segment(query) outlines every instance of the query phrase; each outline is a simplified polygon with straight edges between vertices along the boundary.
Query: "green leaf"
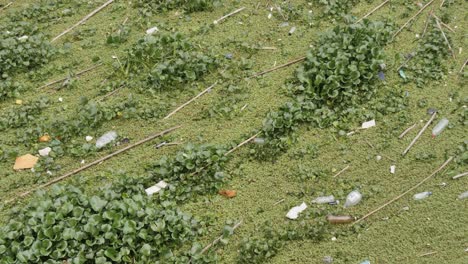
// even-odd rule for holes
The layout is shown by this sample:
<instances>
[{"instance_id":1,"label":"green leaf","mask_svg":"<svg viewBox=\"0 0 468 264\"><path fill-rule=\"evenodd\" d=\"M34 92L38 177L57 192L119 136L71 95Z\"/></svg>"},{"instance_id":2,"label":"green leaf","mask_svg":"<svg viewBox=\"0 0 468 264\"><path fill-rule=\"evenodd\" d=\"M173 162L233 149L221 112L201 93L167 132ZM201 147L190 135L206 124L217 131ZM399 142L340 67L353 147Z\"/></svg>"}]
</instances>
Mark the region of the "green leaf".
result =
<instances>
[{"instance_id":1,"label":"green leaf","mask_svg":"<svg viewBox=\"0 0 468 264\"><path fill-rule=\"evenodd\" d=\"M144 244L140 250L140 253L145 256L150 256L151 254L151 246L148 244Z\"/></svg>"},{"instance_id":2,"label":"green leaf","mask_svg":"<svg viewBox=\"0 0 468 264\"><path fill-rule=\"evenodd\" d=\"M92 196L90 200L90 204L93 210L97 212L99 212L107 205L107 201L104 200L97 196Z\"/></svg>"}]
</instances>

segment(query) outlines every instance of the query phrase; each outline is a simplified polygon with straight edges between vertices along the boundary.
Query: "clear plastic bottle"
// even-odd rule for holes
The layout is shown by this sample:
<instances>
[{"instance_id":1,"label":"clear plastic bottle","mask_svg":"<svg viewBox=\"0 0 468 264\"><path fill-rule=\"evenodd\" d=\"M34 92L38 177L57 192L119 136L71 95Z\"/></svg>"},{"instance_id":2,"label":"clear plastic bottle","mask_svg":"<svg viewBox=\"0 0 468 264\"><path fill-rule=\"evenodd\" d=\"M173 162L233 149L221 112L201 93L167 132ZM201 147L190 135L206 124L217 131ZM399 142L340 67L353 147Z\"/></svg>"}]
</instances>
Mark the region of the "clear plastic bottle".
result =
<instances>
[{"instance_id":1,"label":"clear plastic bottle","mask_svg":"<svg viewBox=\"0 0 468 264\"><path fill-rule=\"evenodd\" d=\"M353 222L355 219L354 217L350 216L341 216L329 215L326 217L328 222L332 224L344 224Z\"/></svg>"},{"instance_id":2,"label":"clear plastic bottle","mask_svg":"<svg viewBox=\"0 0 468 264\"><path fill-rule=\"evenodd\" d=\"M117 138L117 133L114 131L109 131L97 139L96 143L96 147L99 148L101 148L113 141Z\"/></svg>"},{"instance_id":3,"label":"clear plastic bottle","mask_svg":"<svg viewBox=\"0 0 468 264\"><path fill-rule=\"evenodd\" d=\"M258 144L261 145L265 143L265 139L263 138L254 138L253 141L254 144Z\"/></svg>"},{"instance_id":4,"label":"clear plastic bottle","mask_svg":"<svg viewBox=\"0 0 468 264\"><path fill-rule=\"evenodd\" d=\"M427 191L425 192L418 193L413 196L414 200L421 200L426 198L430 196L431 194L432 196L432 192Z\"/></svg>"},{"instance_id":5,"label":"clear plastic bottle","mask_svg":"<svg viewBox=\"0 0 468 264\"><path fill-rule=\"evenodd\" d=\"M357 190L350 192L347 197L344 206L346 208L357 205L362 199L362 194Z\"/></svg>"},{"instance_id":6,"label":"clear plastic bottle","mask_svg":"<svg viewBox=\"0 0 468 264\"><path fill-rule=\"evenodd\" d=\"M468 198L468 191L464 191L466 192L461 193L458 197L459 201L460 200Z\"/></svg>"},{"instance_id":7,"label":"clear plastic bottle","mask_svg":"<svg viewBox=\"0 0 468 264\"><path fill-rule=\"evenodd\" d=\"M332 195L328 196L324 196L318 197L313 200L312 199L312 203L322 204L335 202L335 197Z\"/></svg>"},{"instance_id":8,"label":"clear plastic bottle","mask_svg":"<svg viewBox=\"0 0 468 264\"><path fill-rule=\"evenodd\" d=\"M450 121L446 118L442 118L436 125L433 129L432 132L432 137L436 137L437 135L441 134L444 129L448 126L449 122Z\"/></svg>"}]
</instances>

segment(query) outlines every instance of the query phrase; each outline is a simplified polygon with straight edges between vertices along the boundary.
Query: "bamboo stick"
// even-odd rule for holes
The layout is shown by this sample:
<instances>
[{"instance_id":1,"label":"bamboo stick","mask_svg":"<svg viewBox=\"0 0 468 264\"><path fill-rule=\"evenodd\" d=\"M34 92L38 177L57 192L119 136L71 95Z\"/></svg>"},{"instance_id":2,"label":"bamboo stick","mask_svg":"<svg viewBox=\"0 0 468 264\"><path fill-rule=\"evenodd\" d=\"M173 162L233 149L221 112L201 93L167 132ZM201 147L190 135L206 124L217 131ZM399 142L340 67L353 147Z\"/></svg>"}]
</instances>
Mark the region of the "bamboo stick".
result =
<instances>
[{"instance_id":1,"label":"bamboo stick","mask_svg":"<svg viewBox=\"0 0 468 264\"><path fill-rule=\"evenodd\" d=\"M101 6L93 11L71 27L67 29L61 33L51 40L51 43L55 42L57 40L64 35L68 33L80 25L85 22L90 18L109 5L115 1L113 0L109 0Z\"/></svg>"},{"instance_id":2,"label":"bamboo stick","mask_svg":"<svg viewBox=\"0 0 468 264\"><path fill-rule=\"evenodd\" d=\"M344 172L348 169L349 169L350 165L348 165L336 174L332 177L335 178L342 174Z\"/></svg>"},{"instance_id":3,"label":"bamboo stick","mask_svg":"<svg viewBox=\"0 0 468 264\"><path fill-rule=\"evenodd\" d=\"M408 147L404 150L402 154L403 156L407 154L407 153L410 149L415 143L427 128L431 123L434 119L437 113L438 112L434 112L429 120L420 131L416 137L413 140Z\"/></svg>"},{"instance_id":4,"label":"bamboo stick","mask_svg":"<svg viewBox=\"0 0 468 264\"><path fill-rule=\"evenodd\" d=\"M453 159L453 157L449 157L442 165L431 174L415 185L406 191L399 195L394 198L393 199L374 210L370 212L353 223L354 224L356 224L364 220L370 216L384 208L390 204L398 200L421 185L425 182L431 178L449 164Z\"/></svg>"},{"instance_id":5,"label":"bamboo stick","mask_svg":"<svg viewBox=\"0 0 468 264\"><path fill-rule=\"evenodd\" d=\"M457 179L468 175L468 172L464 172L464 173L459 174L453 177L452 179Z\"/></svg>"},{"instance_id":6,"label":"bamboo stick","mask_svg":"<svg viewBox=\"0 0 468 264\"><path fill-rule=\"evenodd\" d=\"M244 7L242 7L218 19L213 22L214 24L218 24L219 23L225 19L242 11L246 8Z\"/></svg>"},{"instance_id":7,"label":"bamboo stick","mask_svg":"<svg viewBox=\"0 0 468 264\"><path fill-rule=\"evenodd\" d=\"M417 123L414 124L405 130L400 134L398 138L400 139L402 138L410 131L414 128L416 127Z\"/></svg>"},{"instance_id":8,"label":"bamboo stick","mask_svg":"<svg viewBox=\"0 0 468 264\"><path fill-rule=\"evenodd\" d=\"M5 202L6 204L11 202L17 199L17 198L21 198L26 196L38 190L49 186L53 184L61 181L69 177L87 169L111 158L115 156L128 150L143 144L156 138L160 137L173 131L181 127L182 126L176 126L163 131L146 138L128 146L112 153L90 163L84 166L74 170L61 176L50 181L44 184L34 187L27 191L22 193L14 198Z\"/></svg>"},{"instance_id":9,"label":"bamboo stick","mask_svg":"<svg viewBox=\"0 0 468 264\"><path fill-rule=\"evenodd\" d=\"M259 73L257 73L250 77L251 78L253 78L264 75L264 74L275 71L280 69L294 64L302 61L306 59L306 57L303 57L299 58L281 65L275 67L264 71Z\"/></svg>"}]
</instances>

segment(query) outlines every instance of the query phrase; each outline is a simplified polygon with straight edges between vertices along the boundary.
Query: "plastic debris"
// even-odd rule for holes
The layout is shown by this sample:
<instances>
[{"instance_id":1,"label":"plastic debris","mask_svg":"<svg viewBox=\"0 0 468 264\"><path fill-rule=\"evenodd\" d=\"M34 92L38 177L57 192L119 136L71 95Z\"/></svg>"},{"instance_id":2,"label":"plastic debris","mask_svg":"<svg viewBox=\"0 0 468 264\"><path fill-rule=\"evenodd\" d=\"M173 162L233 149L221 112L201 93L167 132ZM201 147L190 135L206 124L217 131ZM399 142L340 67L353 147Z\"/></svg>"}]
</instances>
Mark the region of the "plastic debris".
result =
<instances>
[{"instance_id":1,"label":"plastic debris","mask_svg":"<svg viewBox=\"0 0 468 264\"><path fill-rule=\"evenodd\" d=\"M322 204L335 202L335 197L332 195L328 196L324 196L318 197L313 200L312 199L312 203Z\"/></svg>"},{"instance_id":2,"label":"plastic debris","mask_svg":"<svg viewBox=\"0 0 468 264\"><path fill-rule=\"evenodd\" d=\"M325 256L323 259L323 263L325 264L329 264L333 263L333 258L330 256Z\"/></svg>"},{"instance_id":3,"label":"plastic debris","mask_svg":"<svg viewBox=\"0 0 468 264\"><path fill-rule=\"evenodd\" d=\"M20 105L24 104L23 103L23 101L19 99L18 98L15 102L15 104Z\"/></svg>"},{"instance_id":4,"label":"plastic debris","mask_svg":"<svg viewBox=\"0 0 468 264\"><path fill-rule=\"evenodd\" d=\"M289 23L288 22L284 22L280 24L279 27L285 27L289 26Z\"/></svg>"},{"instance_id":5,"label":"plastic debris","mask_svg":"<svg viewBox=\"0 0 468 264\"><path fill-rule=\"evenodd\" d=\"M268 19L271 19L272 17L272 13L269 13L268 15Z\"/></svg>"},{"instance_id":6,"label":"plastic debris","mask_svg":"<svg viewBox=\"0 0 468 264\"><path fill-rule=\"evenodd\" d=\"M51 140L51 137L47 134L44 135L40 137L39 138L39 142L47 142Z\"/></svg>"},{"instance_id":7,"label":"plastic debris","mask_svg":"<svg viewBox=\"0 0 468 264\"><path fill-rule=\"evenodd\" d=\"M391 165L390 168L390 172L391 174L395 174L396 165L395 167L395 165Z\"/></svg>"},{"instance_id":8,"label":"plastic debris","mask_svg":"<svg viewBox=\"0 0 468 264\"><path fill-rule=\"evenodd\" d=\"M233 58L233 54L231 53L227 53L226 55L225 53L225 58L231 60Z\"/></svg>"},{"instance_id":9,"label":"plastic debris","mask_svg":"<svg viewBox=\"0 0 468 264\"><path fill-rule=\"evenodd\" d=\"M460 200L468 198L468 191L464 191L466 192L461 193L458 197L459 201Z\"/></svg>"},{"instance_id":10,"label":"plastic debris","mask_svg":"<svg viewBox=\"0 0 468 264\"><path fill-rule=\"evenodd\" d=\"M362 199L362 194L357 190L350 192L347 197L344 206L346 208L357 205Z\"/></svg>"},{"instance_id":11,"label":"plastic debris","mask_svg":"<svg viewBox=\"0 0 468 264\"><path fill-rule=\"evenodd\" d=\"M365 260L360 263L361 264L370 264L372 263L368 260Z\"/></svg>"},{"instance_id":12,"label":"plastic debris","mask_svg":"<svg viewBox=\"0 0 468 264\"><path fill-rule=\"evenodd\" d=\"M158 149L166 145L168 143L164 141L165 142L158 143L160 144L155 145L155 148Z\"/></svg>"},{"instance_id":13,"label":"plastic debris","mask_svg":"<svg viewBox=\"0 0 468 264\"><path fill-rule=\"evenodd\" d=\"M296 30L296 27L294 26L289 30L288 35L292 35Z\"/></svg>"},{"instance_id":14,"label":"plastic debris","mask_svg":"<svg viewBox=\"0 0 468 264\"><path fill-rule=\"evenodd\" d=\"M290 209L286 215L286 217L293 220L298 218L299 214L307 208L306 202L305 204L304 201L301 205L297 206L294 207Z\"/></svg>"},{"instance_id":15,"label":"plastic debris","mask_svg":"<svg viewBox=\"0 0 468 264\"><path fill-rule=\"evenodd\" d=\"M26 35L20 37L19 36L18 41L23 42L25 42L29 37Z\"/></svg>"},{"instance_id":16,"label":"plastic debris","mask_svg":"<svg viewBox=\"0 0 468 264\"><path fill-rule=\"evenodd\" d=\"M33 168L37 162L39 158L30 154L27 154L16 158L16 160L13 168L14 170L29 169Z\"/></svg>"},{"instance_id":17,"label":"plastic debris","mask_svg":"<svg viewBox=\"0 0 468 264\"><path fill-rule=\"evenodd\" d=\"M435 113L436 111L437 113L437 109L433 108L428 108L427 110L427 114L431 115Z\"/></svg>"},{"instance_id":18,"label":"plastic debris","mask_svg":"<svg viewBox=\"0 0 468 264\"><path fill-rule=\"evenodd\" d=\"M236 191L234 190L221 190L217 193L228 198L232 198L236 196Z\"/></svg>"},{"instance_id":19,"label":"plastic debris","mask_svg":"<svg viewBox=\"0 0 468 264\"><path fill-rule=\"evenodd\" d=\"M261 145L265 143L265 139L263 138L254 138L253 141L254 144L258 144Z\"/></svg>"},{"instance_id":20,"label":"plastic debris","mask_svg":"<svg viewBox=\"0 0 468 264\"><path fill-rule=\"evenodd\" d=\"M379 162L382 158L382 156L378 155L376 157L377 162L378 160Z\"/></svg>"},{"instance_id":21,"label":"plastic debris","mask_svg":"<svg viewBox=\"0 0 468 264\"><path fill-rule=\"evenodd\" d=\"M130 143L130 139L128 138L123 138L122 141L121 139L119 143L122 144L126 144Z\"/></svg>"},{"instance_id":22,"label":"plastic debris","mask_svg":"<svg viewBox=\"0 0 468 264\"><path fill-rule=\"evenodd\" d=\"M378 74L378 78L383 81L385 80L385 74L383 72L379 72Z\"/></svg>"},{"instance_id":23,"label":"plastic debris","mask_svg":"<svg viewBox=\"0 0 468 264\"><path fill-rule=\"evenodd\" d=\"M151 27L153 28L148 28L150 29L146 30L146 34L149 35L151 35L159 31L160 30L156 27Z\"/></svg>"},{"instance_id":24,"label":"plastic debris","mask_svg":"<svg viewBox=\"0 0 468 264\"><path fill-rule=\"evenodd\" d=\"M59 102L63 102L63 98L61 97L59 97L58 100Z\"/></svg>"},{"instance_id":25,"label":"plastic debris","mask_svg":"<svg viewBox=\"0 0 468 264\"><path fill-rule=\"evenodd\" d=\"M436 137L437 135L441 134L444 129L448 126L449 122L450 121L446 118L442 118L436 125L433 129L432 132L432 137Z\"/></svg>"},{"instance_id":26,"label":"plastic debris","mask_svg":"<svg viewBox=\"0 0 468 264\"><path fill-rule=\"evenodd\" d=\"M399 70L399 74L405 81L407 79L406 75L403 70Z\"/></svg>"},{"instance_id":27,"label":"plastic debris","mask_svg":"<svg viewBox=\"0 0 468 264\"><path fill-rule=\"evenodd\" d=\"M49 147L47 147L38 151L40 156L48 156L52 149Z\"/></svg>"},{"instance_id":28,"label":"plastic debris","mask_svg":"<svg viewBox=\"0 0 468 264\"><path fill-rule=\"evenodd\" d=\"M375 120L371 120L363 123L362 124L361 128L364 129L366 129L376 126Z\"/></svg>"},{"instance_id":29,"label":"plastic debris","mask_svg":"<svg viewBox=\"0 0 468 264\"><path fill-rule=\"evenodd\" d=\"M106 133L99 138L98 138L96 142L96 146L97 148L101 148L113 141L117 138L117 133L114 131L110 131Z\"/></svg>"},{"instance_id":30,"label":"plastic debris","mask_svg":"<svg viewBox=\"0 0 468 264\"><path fill-rule=\"evenodd\" d=\"M157 184L146 189L145 188L145 193L146 191L147 195L151 195L158 192L162 189L166 188L168 185L167 183L163 181L159 181Z\"/></svg>"},{"instance_id":31,"label":"plastic debris","mask_svg":"<svg viewBox=\"0 0 468 264\"><path fill-rule=\"evenodd\" d=\"M414 200L421 200L426 198L430 196L431 194L432 196L432 192L427 191L425 192L418 193L413 196Z\"/></svg>"},{"instance_id":32,"label":"plastic debris","mask_svg":"<svg viewBox=\"0 0 468 264\"><path fill-rule=\"evenodd\" d=\"M89 142L94 139L93 138L92 136L86 136L85 139L88 143Z\"/></svg>"},{"instance_id":33,"label":"plastic debris","mask_svg":"<svg viewBox=\"0 0 468 264\"><path fill-rule=\"evenodd\" d=\"M354 217L350 216L340 216L328 215L326 218L329 223L334 224L344 224L353 222L355 219Z\"/></svg>"}]
</instances>

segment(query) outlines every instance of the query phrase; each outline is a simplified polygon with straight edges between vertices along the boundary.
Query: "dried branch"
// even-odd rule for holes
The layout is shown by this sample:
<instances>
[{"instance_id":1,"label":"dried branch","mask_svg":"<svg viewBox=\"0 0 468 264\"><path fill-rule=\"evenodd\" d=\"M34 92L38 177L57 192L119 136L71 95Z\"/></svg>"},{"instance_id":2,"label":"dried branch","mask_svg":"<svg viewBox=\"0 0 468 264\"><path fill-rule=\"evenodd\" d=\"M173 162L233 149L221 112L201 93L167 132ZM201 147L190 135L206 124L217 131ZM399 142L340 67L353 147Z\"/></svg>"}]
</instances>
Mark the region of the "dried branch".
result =
<instances>
[{"instance_id":1,"label":"dried branch","mask_svg":"<svg viewBox=\"0 0 468 264\"><path fill-rule=\"evenodd\" d=\"M445 34L438 19L436 19L436 23L445 40L446 43L452 55L453 59L455 59L455 54Z\"/></svg>"},{"instance_id":2,"label":"dried branch","mask_svg":"<svg viewBox=\"0 0 468 264\"><path fill-rule=\"evenodd\" d=\"M356 224L364 220L370 216L384 208L390 204L398 200L424 183L435 175L450 163L453 159L453 157L449 157L447 161L446 161L436 170L431 174L415 185L406 191L376 209L370 212L353 223L354 224Z\"/></svg>"},{"instance_id":3,"label":"dried branch","mask_svg":"<svg viewBox=\"0 0 468 264\"><path fill-rule=\"evenodd\" d=\"M225 19L242 11L246 8L244 7L242 7L238 9L218 19L213 22L214 24L218 24Z\"/></svg>"},{"instance_id":4,"label":"dried branch","mask_svg":"<svg viewBox=\"0 0 468 264\"><path fill-rule=\"evenodd\" d=\"M427 128L431 123L434 119L437 113L438 112L434 112L429 120L420 131L410 144L403 152L402 154L403 156L407 154L407 153L410 149L415 143Z\"/></svg>"},{"instance_id":5,"label":"dried branch","mask_svg":"<svg viewBox=\"0 0 468 264\"><path fill-rule=\"evenodd\" d=\"M102 66L102 63L101 63L94 65L75 74L74 76L78 77L79 76L90 71L94 70L94 69L99 67ZM58 83L63 82L69 78L70 77L66 77L55 81L53 81L42 86L37 89L42 89L55 84Z\"/></svg>"},{"instance_id":6,"label":"dried branch","mask_svg":"<svg viewBox=\"0 0 468 264\"><path fill-rule=\"evenodd\" d=\"M464 172L464 173L459 174L453 177L452 179L457 179L468 175L468 172Z\"/></svg>"},{"instance_id":7,"label":"dried branch","mask_svg":"<svg viewBox=\"0 0 468 264\"><path fill-rule=\"evenodd\" d=\"M342 174L344 172L351 167L349 166L351 165L348 165L336 174L332 177L335 178Z\"/></svg>"},{"instance_id":8,"label":"dried branch","mask_svg":"<svg viewBox=\"0 0 468 264\"><path fill-rule=\"evenodd\" d=\"M264 74L275 71L280 69L294 64L302 61L306 59L306 57L303 57L296 59L292 61L286 63L264 71L259 73L257 73L250 77L251 78L253 78L264 75Z\"/></svg>"},{"instance_id":9,"label":"dried branch","mask_svg":"<svg viewBox=\"0 0 468 264\"><path fill-rule=\"evenodd\" d=\"M0 7L0 11L2 11L6 9L11 5L14 3L12 2L10 2L4 6L1 8Z\"/></svg>"},{"instance_id":10,"label":"dried branch","mask_svg":"<svg viewBox=\"0 0 468 264\"><path fill-rule=\"evenodd\" d=\"M414 124L405 130L400 134L398 138L400 139L402 138L410 131L414 128L416 127L417 123Z\"/></svg>"},{"instance_id":11,"label":"dried branch","mask_svg":"<svg viewBox=\"0 0 468 264\"><path fill-rule=\"evenodd\" d=\"M396 32L394 34L392 38L392 39L396 37L407 25L423 11L430 5L435 1L433 0L432 0L429 2L424 6L414 15Z\"/></svg>"},{"instance_id":12,"label":"dried branch","mask_svg":"<svg viewBox=\"0 0 468 264\"><path fill-rule=\"evenodd\" d=\"M355 22L355 24L359 23L361 21L366 18L373 13L382 7L390 1L391 0L386 0L377 6L371 11L361 18Z\"/></svg>"}]
</instances>

